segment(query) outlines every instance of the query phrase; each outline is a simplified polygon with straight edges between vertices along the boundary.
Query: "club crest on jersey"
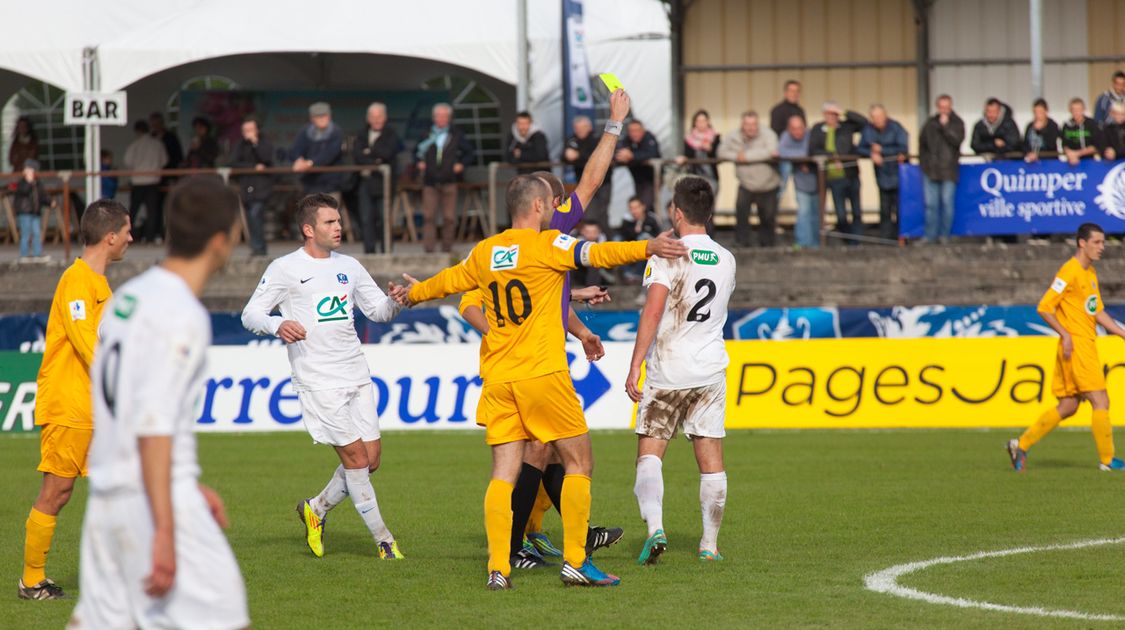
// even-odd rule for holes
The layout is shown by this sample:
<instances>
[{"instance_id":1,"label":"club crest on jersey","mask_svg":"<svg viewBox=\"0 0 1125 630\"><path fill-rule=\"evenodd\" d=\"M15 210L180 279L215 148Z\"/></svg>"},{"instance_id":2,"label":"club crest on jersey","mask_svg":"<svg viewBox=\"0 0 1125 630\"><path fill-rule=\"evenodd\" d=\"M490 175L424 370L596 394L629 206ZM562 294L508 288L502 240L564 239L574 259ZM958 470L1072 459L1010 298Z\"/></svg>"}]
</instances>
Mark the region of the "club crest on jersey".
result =
<instances>
[{"instance_id":1,"label":"club crest on jersey","mask_svg":"<svg viewBox=\"0 0 1125 630\"><path fill-rule=\"evenodd\" d=\"M569 250L571 246L577 239L566 234L559 234L556 238L553 243L555 247L565 251Z\"/></svg>"},{"instance_id":2,"label":"club crest on jersey","mask_svg":"<svg viewBox=\"0 0 1125 630\"><path fill-rule=\"evenodd\" d=\"M518 266L519 245L513 245L510 247L494 246L491 253L490 270L494 271L514 269Z\"/></svg>"},{"instance_id":3,"label":"club crest on jersey","mask_svg":"<svg viewBox=\"0 0 1125 630\"><path fill-rule=\"evenodd\" d=\"M342 285L344 285L348 284L348 278L346 274L342 273L338 273L337 278L338 282Z\"/></svg>"},{"instance_id":4,"label":"club crest on jersey","mask_svg":"<svg viewBox=\"0 0 1125 630\"><path fill-rule=\"evenodd\" d=\"M719 258L717 252L706 250L691 250L690 255L692 262L696 264L703 265L714 266L718 264Z\"/></svg>"},{"instance_id":5,"label":"club crest on jersey","mask_svg":"<svg viewBox=\"0 0 1125 630\"><path fill-rule=\"evenodd\" d=\"M1092 316L1097 314L1097 295L1090 295L1086 300L1085 304L1085 308L1088 314Z\"/></svg>"},{"instance_id":6,"label":"club crest on jersey","mask_svg":"<svg viewBox=\"0 0 1125 630\"><path fill-rule=\"evenodd\" d=\"M350 315L348 297L347 293L343 294L328 293L316 296L316 319L317 323L322 323L348 320Z\"/></svg>"}]
</instances>

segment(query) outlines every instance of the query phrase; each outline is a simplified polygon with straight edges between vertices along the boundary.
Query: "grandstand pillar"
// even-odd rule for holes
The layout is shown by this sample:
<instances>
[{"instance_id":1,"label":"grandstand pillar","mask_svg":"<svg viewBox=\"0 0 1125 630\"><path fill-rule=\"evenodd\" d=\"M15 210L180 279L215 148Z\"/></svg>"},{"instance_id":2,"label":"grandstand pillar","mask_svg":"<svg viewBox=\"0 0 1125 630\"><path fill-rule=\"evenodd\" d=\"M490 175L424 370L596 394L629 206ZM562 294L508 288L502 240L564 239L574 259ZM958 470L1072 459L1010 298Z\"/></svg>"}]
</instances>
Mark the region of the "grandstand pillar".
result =
<instances>
[{"instance_id":1,"label":"grandstand pillar","mask_svg":"<svg viewBox=\"0 0 1125 630\"><path fill-rule=\"evenodd\" d=\"M1042 98L1043 94L1043 58L1042 35L1042 23L1043 11L1042 0L1029 0L1030 50L1031 85L1031 101Z\"/></svg>"},{"instance_id":2,"label":"grandstand pillar","mask_svg":"<svg viewBox=\"0 0 1125 630\"><path fill-rule=\"evenodd\" d=\"M87 203L100 198L100 179L96 174L100 167L100 125L87 125L84 129L84 168L89 174L85 179L85 194ZM100 78L98 70L98 61L96 48L88 47L83 50L83 90L89 92L100 92Z\"/></svg>"},{"instance_id":3,"label":"grandstand pillar","mask_svg":"<svg viewBox=\"0 0 1125 630\"><path fill-rule=\"evenodd\" d=\"M517 96L517 111L527 111L529 107L530 78L529 67L529 54L527 20L527 0L517 0L517 82L516 86Z\"/></svg>"},{"instance_id":4,"label":"grandstand pillar","mask_svg":"<svg viewBox=\"0 0 1125 630\"><path fill-rule=\"evenodd\" d=\"M914 7L916 31L916 109L919 129L929 117L930 97L930 84L929 80L930 66L929 43L929 10L934 0L914 0Z\"/></svg>"}]
</instances>

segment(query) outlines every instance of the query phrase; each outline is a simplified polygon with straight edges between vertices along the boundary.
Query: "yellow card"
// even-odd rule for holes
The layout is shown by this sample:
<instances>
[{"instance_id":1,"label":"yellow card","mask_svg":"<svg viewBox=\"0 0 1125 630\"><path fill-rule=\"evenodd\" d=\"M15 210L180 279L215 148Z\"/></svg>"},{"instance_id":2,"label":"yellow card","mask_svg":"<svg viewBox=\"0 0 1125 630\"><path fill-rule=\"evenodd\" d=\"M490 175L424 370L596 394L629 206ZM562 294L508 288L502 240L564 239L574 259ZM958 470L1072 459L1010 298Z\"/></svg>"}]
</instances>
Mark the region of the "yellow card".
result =
<instances>
[{"instance_id":1,"label":"yellow card","mask_svg":"<svg viewBox=\"0 0 1125 630\"><path fill-rule=\"evenodd\" d=\"M598 75L611 94L620 89L624 89L623 85L616 75L612 73L603 73Z\"/></svg>"}]
</instances>

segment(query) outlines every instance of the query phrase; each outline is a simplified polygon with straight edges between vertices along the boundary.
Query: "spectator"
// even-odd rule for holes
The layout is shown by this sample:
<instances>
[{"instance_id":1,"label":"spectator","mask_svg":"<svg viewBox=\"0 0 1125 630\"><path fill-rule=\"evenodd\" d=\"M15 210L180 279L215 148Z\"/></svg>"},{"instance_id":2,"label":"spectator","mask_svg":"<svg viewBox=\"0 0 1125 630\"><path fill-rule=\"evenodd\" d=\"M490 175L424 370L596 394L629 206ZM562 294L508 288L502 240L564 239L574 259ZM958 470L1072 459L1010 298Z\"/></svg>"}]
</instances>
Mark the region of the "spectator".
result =
<instances>
[{"instance_id":1,"label":"spectator","mask_svg":"<svg viewBox=\"0 0 1125 630\"><path fill-rule=\"evenodd\" d=\"M924 179L925 221L925 241L945 241L951 234L954 211L954 197L959 174L960 146L965 136L964 122L953 110L953 101L949 95L940 95L936 101L937 114L928 119L922 128L919 139L919 160Z\"/></svg>"},{"instance_id":2,"label":"spectator","mask_svg":"<svg viewBox=\"0 0 1125 630\"><path fill-rule=\"evenodd\" d=\"M769 160L778 156L778 141L771 128L761 129L757 112L748 111L742 114L740 128L727 133L721 140L718 155L721 159L739 162L735 169L739 185L736 203L736 242L738 246L749 247L751 206L756 206L759 220L758 235L758 246L774 246L778 200L779 175L775 163Z\"/></svg>"},{"instance_id":3,"label":"spectator","mask_svg":"<svg viewBox=\"0 0 1125 630\"><path fill-rule=\"evenodd\" d=\"M137 227L137 216L142 205L146 211L146 219L141 229L133 228L136 232L141 233L143 241L153 243L162 235L157 231L163 227L161 197L159 189L161 180L160 175L134 175L130 177L131 187L129 211L132 225ZM164 143L150 134L149 124L143 120L139 120L134 124L135 140L127 147L124 157L126 169L136 171L160 171L168 161L168 155Z\"/></svg>"},{"instance_id":4,"label":"spectator","mask_svg":"<svg viewBox=\"0 0 1125 630\"><path fill-rule=\"evenodd\" d=\"M573 167L576 181L580 181L586 165L601 138L593 132L593 123L587 116L577 116L573 122L573 135L567 140L561 160ZM585 219L597 221L603 233L608 231L608 209L612 191L612 169L586 209Z\"/></svg>"},{"instance_id":5,"label":"spectator","mask_svg":"<svg viewBox=\"0 0 1125 630\"><path fill-rule=\"evenodd\" d=\"M818 173L815 165L805 162L788 162L791 166L797 204L797 216L794 228L796 245L800 248L817 248L819 244L820 222ZM779 140L778 154L781 158L798 159L809 157L809 137L804 119L800 116L795 115L790 118L788 127Z\"/></svg>"},{"instance_id":6,"label":"spectator","mask_svg":"<svg viewBox=\"0 0 1125 630\"><path fill-rule=\"evenodd\" d=\"M118 187L118 177L114 176L103 176L101 178L101 198L106 199L115 199ZM112 152L106 149L100 149L100 171L109 171L114 169Z\"/></svg>"},{"instance_id":7,"label":"spectator","mask_svg":"<svg viewBox=\"0 0 1125 630\"><path fill-rule=\"evenodd\" d=\"M550 162L547 136L534 124L530 112L523 111L518 113L511 129L511 134L505 154L505 159L508 163L517 164L528 164ZM540 165L518 168L517 172L521 174L528 174L547 167Z\"/></svg>"},{"instance_id":8,"label":"spectator","mask_svg":"<svg viewBox=\"0 0 1125 630\"><path fill-rule=\"evenodd\" d=\"M783 89L783 100L771 109L770 127L779 138L786 131L790 120L793 116L797 116L808 125L804 109L800 106L799 101L801 93L801 83L792 79L785 82ZM779 165L780 182L779 187L779 195L784 193L793 168L792 163L783 161Z\"/></svg>"},{"instance_id":9,"label":"spectator","mask_svg":"<svg viewBox=\"0 0 1125 630\"><path fill-rule=\"evenodd\" d=\"M622 222L618 235L618 240L625 241L632 241L647 240L655 238L660 234L660 226L654 211L646 206L638 196L634 196L629 199L628 206L628 214ZM642 280L645 269L647 263L642 262L628 265L622 268L622 273L625 281L630 284L637 284Z\"/></svg>"},{"instance_id":10,"label":"spectator","mask_svg":"<svg viewBox=\"0 0 1125 630\"><path fill-rule=\"evenodd\" d=\"M393 186L396 179L395 174L396 158L403 149L403 145L396 132L388 123L386 104L375 102L368 107L366 115L366 126L357 136L353 149L353 162L358 165L388 165L392 167L391 183L393 196ZM374 170L360 172L360 182L357 193L360 223L365 253L373 253L382 247L383 220L385 205L388 201L385 195L384 177L381 171Z\"/></svg>"},{"instance_id":11,"label":"spectator","mask_svg":"<svg viewBox=\"0 0 1125 630\"><path fill-rule=\"evenodd\" d=\"M192 122L193 135L190 141L189 151L183 162L184 168L214 168L219 154L219 147L217 141L211 136L212 126L209 120L203 117L195 117Z\"/></svg>"},{"instance_id":12,"label":"spectator","mask_svg":"<svg viewBox=\"0 0 1125 630\"><path fill-rule=\"evenodd\" d=\"M996 98L989 98L984 109L983 117L974 127L970 146L976 154L989 156L995 159L1001 159L1011 152L1019 150L1019 133L1018 128L1011 115L1011 109Z\"/></svg>"},{"instance_id":13,"label":"spectator","mask_svg":"<svg viewBox=\"0 0 1125 630\"><path fill-rule=\"evenodd\" d=\"M1111 120L1111 114L1110 110L1113 103L1120 103L1125 104L1125 72L1117 71L1112 78L1112 88L1108 90L1097 97L1095 104L1094 120L1100 124L1105 124Z\"/></svg>"},{"instance_id":14,"label":"spectator","mask_svg":"<svg viewBox=\"0 0 1125 630\"><path fill-rule=\"evenodd\" d=\"M20 116L17 120L15 128L13 132L12 141L9 151L9 161L13 172L21 172L27 159L38 159L38 137L28 116Z\"/></svg>"},{"instance_id":15,"label":"spectator","mask_svg":"<svg viewBox=\"0 0 1125 630\"><path fill-rule=\"evenodd\" d=\"M629 122L626 136L619 140L615 157L616 163L627 167L633 179L635 188L635 195L641 198L647 207L652 208L655 200L654 179L653 167L647 162L661 157L659 145L654 135L646 130L642 122L635 118Z\"/></svg>"},{"instance_id":16,"label":"spectator","mask_svg":"<svg viewBox=\"0 0 1125 630\"><path fill-rule=\"evenodd\" d=\"M898 239L898 209L899 165L906 161L908 150L908 134L901 124L889 118L883 105L875 104L869 108L869 123L863 129L857 154L871 158L880 198L880 236L885 239Z\"/></svg>"},{"instance_id":17,"label":"spectator","mask_svg":"<svg viewBox=\"0 0 1125 630\"><path fill-rule=\"evenodd\" d=\"M1104 157L1108 160L1125 159L1125 102L1115 102L1110 108L1110 122L1105 125L1102 131L1104 147Z\"/></svg>"},{"instance_id":18,"label":"spectator","mask_svg":"<svg viewBox=\"0 0 1125 630\"><path fill-rule=\"evenodd\" d=\"M452 125L453 108L448 104L440 103L432 108L433 125L427 137L416 148L417 168L423 175L422 205L424 218L423 243L426 252L434 252L436 245L436 214L440 204L443 219L442 232L442 251L451 251L456 227L457 186L467 166L472 164L474 157L473 147L462 131Z\"/></svg>"},{"instance_id":19,"label":"spectator","mask_svg":"<svg viewBox=\"0 0 1125 630\"><path fill-rule=\"evenodd\" d=\"M41 261L46 259L42 254L42 210L49 207L54 207L55 203L51 200L37 174L39 167L38 161L33 158L26 158L23 163L22 176L18 181L13 196L13 206L18 219L18 227L20 234L20 258L26 261L30 252L31 260Z\"/></svg>"},{"instance_id":20,"label":"spectator","mask_svg":"<svg viewBox=\"0 0 1125 630\"><path fill-rule=\"evenodd\" d=\"M687 159L716 159L720 138L718 134L712 127L709 112L701 109L692 116L692 127L685 136L683 154L677 157L677 164L683 165ZM713 192L717 193L718 181L716 165L710 164L694 164L687 168L688 174L700 176L710 183Z\"/></svg>"},{"instance_id":21,"label":"spectator","mask_svg":"<svg viewBox=\"0 0 1125 630\"><path fill-rule=\"evenodd\" d=\"M307 172L314 167L338 166L342 161L344 137L341 128L332 121L331 106L325 102L316 102L308 107L310 122L297 134L289 156L293 160L292 171L302 174L300 178L303 194L325 193L333 197L339 203L342 199L344 174L328 172L314 173Z\"/></svg>"},{"instance_id":22,"label":"spectator","mask_svg":"<svg viewBox=\"0 0 1125 630\"><path fill-rule=\"evenodd\" d=\"M272 191L274 177L266 173L238 175L236 179L243 205L246 211L251 251L251 256L267 256L267 245L264 233L265 208ZM272 143L261 134L260 124L256 118L248 117L241 123L241 137L231 153L230 167L235 168L262 171L274 165L274 151Z\"/></svg>"},{"instance_id":23,"label":"spectator","mask_svg":"<svg viewBox=\"0 0 1125 630\"><path fill-rule=\"evenodd\" d=\"M571 272L571 286L590 286L612 284L612 277L607 271L592 267L580 266ZM584 218L577 228L579 238L592 243L601 243L607 240L598 223Z\"/></svg>"},{"instance_id":24,"label":"spectator","mask_svg":"<svg viewBox=\"0 0 1125 630\"><path fill-rule=\"evenodd\" d=\"M168 157L161 169L169 169L178 168L184 160L183 148L177 134L166 129L164 116L159 112L152 112L149 117L149 125L153 136L163 144ZM156 191L155 203L161 210L156 218L158 222L153 228L154 232L161 241L164 233L163 214L164 203L166 196L165 190L169 189L176 179L174 176L161 176ZM136 226L135 222L131 225Z\"/></svg>"},{"instance_id":25,"label":"spectator","mask_svg":"<svg viewBox=\"0 0 1125 630\"><path fill-rule=\"evenodd\" d=\"M1102 146L1102 137L1098 123L1086 116L1084 101L1080 98L1072 98L1069 104L1069 110L1072 118L1063 125L1061 136L1064 153L1069 164L1075 167L1081 160L1091 159L1099 153Z\"/></svg>"},{"instance_id":26,"label":"spectator","mask_svg":"<svg viewBox=\"0 0 1125 630\"><path fill-rule=\"evenodd\" d=\"M813 127L810 133L810 156L825 155L831 158L826 165L826 183L831 192L837 219L836 230L843 233L860 234L863 228L858 164L852 159L842 161L840 156L852 156L856 154L854 138L867 124L866 118L853 111L844 112L834 101L827 101L823 107L824 121ZM853 220L849 223L845 203L850 203Z\"/></svg>"},{"instance_id":27,"label":"spectator","mask_svg":"<svg viewBox=\"0 0 1125 630\"><path fill-rule=\"evenodd\" d=\"M1023 145L1025 153L1025 161L1031 163L1039 160L1040 153L1044 152L1051 153L1057 153L1060 134L1057 123L1049 117L1047 102L1041 98L1033 102L1033 120L1026 127L1024 136Z\"/></svg>"}]
</instances>

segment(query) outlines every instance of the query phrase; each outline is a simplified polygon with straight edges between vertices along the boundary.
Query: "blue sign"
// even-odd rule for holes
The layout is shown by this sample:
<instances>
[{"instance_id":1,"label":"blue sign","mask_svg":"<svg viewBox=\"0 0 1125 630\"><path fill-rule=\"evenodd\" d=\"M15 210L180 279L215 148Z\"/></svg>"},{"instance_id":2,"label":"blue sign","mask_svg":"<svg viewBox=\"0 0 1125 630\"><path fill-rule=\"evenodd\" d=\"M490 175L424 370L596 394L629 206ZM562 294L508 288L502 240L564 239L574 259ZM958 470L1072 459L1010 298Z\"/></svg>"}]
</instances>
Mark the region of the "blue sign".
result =
<instances>
[{"instance_id":1,"label":"blue sign","mask_svg":"<svg viewBox=\"0 0 1125 630\"><path fill-rule=\"evenodd\" d=\"M1073 233L1084 222L1096 222L1110 233L1125 233L1125 162L1083 160L1076 167L1054 159L1028 164L1020 160L961 165L955 197L952 235L960 236ZM924 236L925 208L923 177L919 166L903 164L900 168L900 235L915 238Z\"/></svg>"}]
</instances>

